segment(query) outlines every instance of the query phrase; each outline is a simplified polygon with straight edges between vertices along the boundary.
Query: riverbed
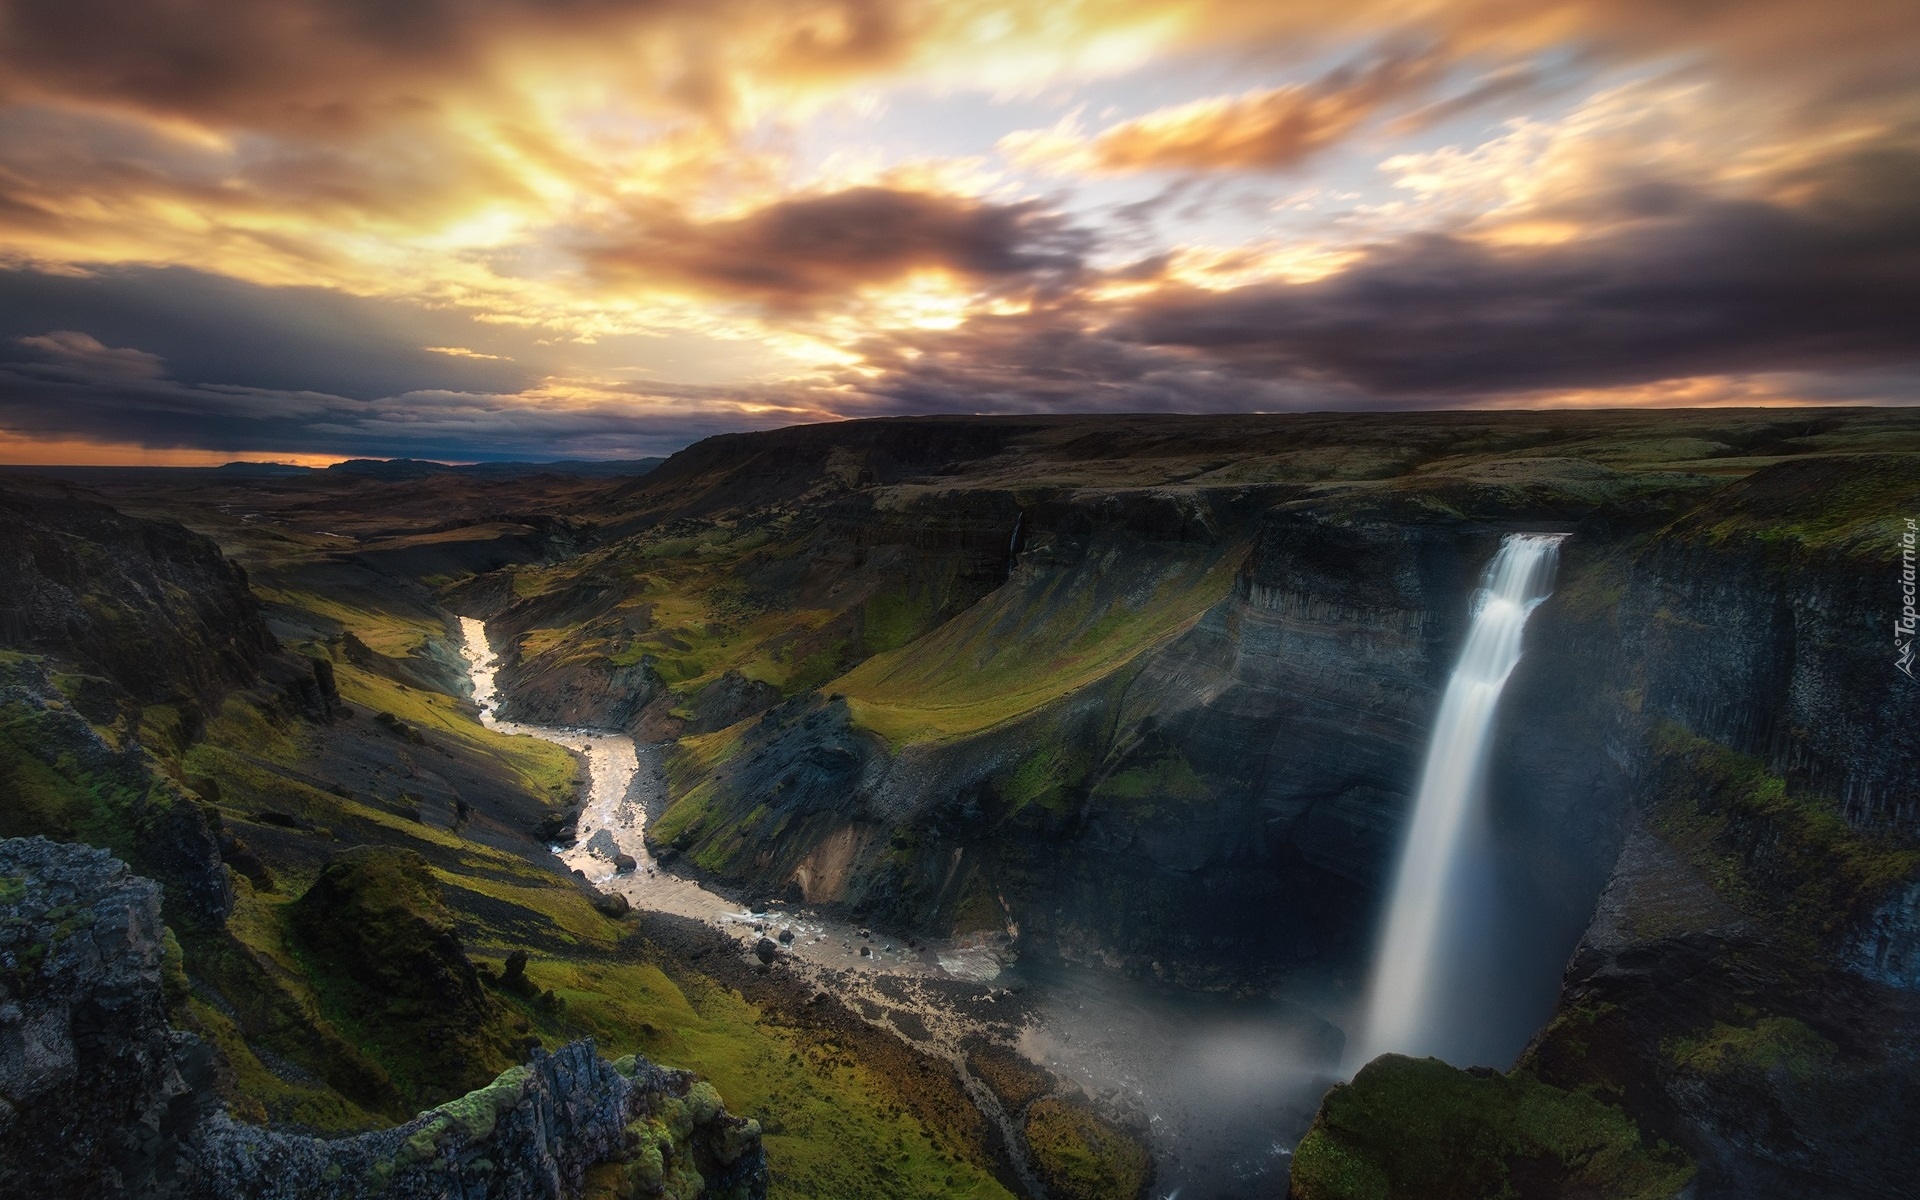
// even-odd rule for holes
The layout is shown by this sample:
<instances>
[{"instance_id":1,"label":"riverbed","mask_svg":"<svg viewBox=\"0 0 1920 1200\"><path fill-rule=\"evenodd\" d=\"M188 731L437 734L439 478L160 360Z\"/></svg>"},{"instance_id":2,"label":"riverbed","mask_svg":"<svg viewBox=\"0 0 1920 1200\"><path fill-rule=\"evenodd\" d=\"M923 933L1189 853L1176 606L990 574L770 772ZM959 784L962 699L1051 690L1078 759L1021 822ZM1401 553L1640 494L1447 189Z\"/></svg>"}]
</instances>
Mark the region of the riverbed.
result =
<instances>
[{"instance_id":1,"label":"riverbed","mask_svg":"<svg viewBox=\"0 0 1920 1200\"><path fill-rule=\"evenodd\" d=\"M1153 1196L1197 1200L1279 1195L1289 1158L1339 1064L1340 1037L1314 1009L1274 998L1250 1001L1174 993L1094 969L1020 962L1018 942L1003 935L925 942L844 923L797 904L753 912L663 866L649 854L644 837L647 814L665 800L661 748L612 731L530 725L498 717L497 662L481 621L460 618L474 698L487 728L553 741L584 757L590 782L573 845L553 848L558 859L602 890L622 894L634 907L699 920L732 937L748 957L763 936L781 943L784 966L838 996L869 1020L955 1065L974 1099L1015 1148L1018 1114L1008 1114L966 1067L965 1043L981 1037L1010 1044L1147 1138L1159 1167ZM1027 1163L1015 1168L1032 1185Z\"/></svg>"}]
</instances>

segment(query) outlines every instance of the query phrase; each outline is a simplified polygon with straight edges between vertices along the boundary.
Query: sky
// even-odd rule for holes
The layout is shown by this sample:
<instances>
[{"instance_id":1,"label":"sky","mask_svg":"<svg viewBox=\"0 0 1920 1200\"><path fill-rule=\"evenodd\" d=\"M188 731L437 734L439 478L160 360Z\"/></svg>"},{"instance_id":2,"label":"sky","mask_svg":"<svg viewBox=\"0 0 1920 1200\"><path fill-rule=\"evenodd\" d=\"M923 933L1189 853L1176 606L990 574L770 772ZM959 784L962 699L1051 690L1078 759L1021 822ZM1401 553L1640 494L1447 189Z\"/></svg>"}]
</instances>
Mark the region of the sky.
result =
<instances>
[{"instance_id":1,"label":"sky","mask_svg":"<svg viewBox=\"0 0 1920 1200\"><path fill-rule=\"evenodd\" d=\"M1917 402L1920 384L1920 8L1909 0L501 0L0 0L0 461L189 463L406 456L455 460L629 457L667 452L714 433L822 420L929 413L1175 412Z\"/></svg>"}]
</instances>

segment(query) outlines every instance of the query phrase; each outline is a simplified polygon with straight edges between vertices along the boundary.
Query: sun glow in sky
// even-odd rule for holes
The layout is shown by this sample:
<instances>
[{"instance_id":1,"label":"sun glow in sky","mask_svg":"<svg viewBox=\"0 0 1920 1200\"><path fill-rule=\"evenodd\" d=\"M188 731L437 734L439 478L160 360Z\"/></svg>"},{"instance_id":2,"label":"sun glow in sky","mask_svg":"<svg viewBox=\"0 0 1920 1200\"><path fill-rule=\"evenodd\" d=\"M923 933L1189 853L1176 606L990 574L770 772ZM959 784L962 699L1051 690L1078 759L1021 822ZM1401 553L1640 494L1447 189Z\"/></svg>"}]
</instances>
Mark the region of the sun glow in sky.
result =
<instances>
[{"instance_id":1,"label":"sun glow in sky","mask_svg":"<svg viewBox=\"0 0 1920 1200\"><path fill-rule=\"evenodd\" d=\"M1169 411L1675 403L1911 402L1919 394L1920 108L1920 9L1907 0L1719 2L1123 0L567 0L0 0L0 457L18 461L384 455L456 458L617 456L659 452L724 429L916 412Z\"/></svg>"}]
</instances>

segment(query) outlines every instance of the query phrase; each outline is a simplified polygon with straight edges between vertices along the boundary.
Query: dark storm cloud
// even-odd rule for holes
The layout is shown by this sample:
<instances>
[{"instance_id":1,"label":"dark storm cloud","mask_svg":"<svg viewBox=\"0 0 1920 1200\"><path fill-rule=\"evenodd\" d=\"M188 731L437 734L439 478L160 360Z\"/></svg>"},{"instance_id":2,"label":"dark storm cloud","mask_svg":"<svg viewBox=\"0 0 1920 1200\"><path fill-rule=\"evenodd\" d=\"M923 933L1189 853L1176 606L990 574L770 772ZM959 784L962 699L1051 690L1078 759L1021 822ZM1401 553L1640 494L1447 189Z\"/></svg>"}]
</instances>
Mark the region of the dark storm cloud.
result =
<instances>
[{"instance_id":1,"label":"dark storm cloud","mask_svg":"<svg viewBox=\"0 0 1920 1200\"><path fill-rule=\"evenodd\" d=\"M241 456L293 454L430 458L450 461L619 457L666 453L713 433L786 422L776 415L744 416L735 410L690 404L678 409L634 406L614 396L556 404L542 395L422 391L366 400L315 392L188 384L163 376L158 358L136 350L106 346L79 331L56 331L32 340L39 359L0 363L0 430L49 441L102 440L151 448L204 449Z\"/></svg>"},{"instance_id":2,"label":"dark storm cloud","mask_svg":"<svg viewBox=\"0 0 1920 1200\"><path fill-rule=\"evenodd\" d=\"M468 315L308 288L267 288L178 268L113 268L75 276L0 270L0 431L51 440L84 439L161 448L203 448L232 453L378 455L460 458L619 456L668 451L706 434L741 427L737 413L702 406L715 398L699 389L684 389L685 413L630 403L617 395L553 396L533 389L542 373L524 357L541 349L530 334L478 325ZM436 343L511 351L519 362L456 357L422 348Z\"/></svg>"},{"instance_id":3,"label":"dark storm cloud","mask_svg":"<svg viewBox=\"0 0 1920 1200\"><path fill-rule=\"evenodd\" d=\"M1804 196L1797 203L1732 202L1651 186L1588 205L1580 217L1609 231L1554 245L1488 246L1456 236L1420 235L1376 248L1355 265L1313 283L1256 285L1220 292L1164 288L1116 313L1087 303L1066 303L1014 318L977 318L955 331L883 337L862 348L882 376L844 381L884 411L1349 407L1459 403L1511 394L1608 388L1703 376L1827 372L1829 380L1808 393L1834 392L1851 371L1878 382L1863 394L1885 401L1919 400L1904 369L1920 363L1920 155L1881 151L1830 164L1779 184Z\"/></svg>"},{"instance_id":4,"label":"dark storm cloud","mask_svg":"<svg viewBox=\"0 0 1920 1200\"><path fill-rule=\"evenodd\" d=\"M397 302L359 298L319 288L269 288L182 268L100 268L86 275L50 274L25 270L0 270L0 360L31 360L35 355L19 340L59 330L80 331L109 346L133 348L165 359L172 377L188 383L330 393L366 399L429 388L506 392L526 387L538 374L522 362L458 358L428 351L427 346L464 346L485 351L494 333L458 312L436 312Z\"/></svg>"},{"instance_id":5,"label":"dark storm cloud","mask_svg":"<svg viewBox=\"0 0 1920 1200\"><path fill-rule=\"evenodd\" d=\"M774 309L804 309L867 285L893 282L917 270L936 269L985 285L1064 276L1078 270L1090 238L1033 202L998 204L966 197L871 186L781 201L734 220L700 223L657 205L634 213L626 228L581 252L591 268L603 277L757 301Z\"/></svg>"},{"instance_id":6,"label":"dark storm cloud","mask_svg":"<svg viewBox=\"0 0 1920 1200\"><path fill-rule=\"evenodd\" d=\"M1843 190L1809 206L1704 199L1670 189L1648 188L1617 198L1624 227L1552 246L1496 247L1438 234L1380 249L1349 269L1308 285L1258 285L1220 294L1162 294L1107 331L1118 340L1190 350L1246 373L1339 381L1378 395L1471 395L1551 388L1596 387L1720 373L1848 369L1920 359L1920 158L1890 156L1849 165Z\"/></svg>"}]
</instances>

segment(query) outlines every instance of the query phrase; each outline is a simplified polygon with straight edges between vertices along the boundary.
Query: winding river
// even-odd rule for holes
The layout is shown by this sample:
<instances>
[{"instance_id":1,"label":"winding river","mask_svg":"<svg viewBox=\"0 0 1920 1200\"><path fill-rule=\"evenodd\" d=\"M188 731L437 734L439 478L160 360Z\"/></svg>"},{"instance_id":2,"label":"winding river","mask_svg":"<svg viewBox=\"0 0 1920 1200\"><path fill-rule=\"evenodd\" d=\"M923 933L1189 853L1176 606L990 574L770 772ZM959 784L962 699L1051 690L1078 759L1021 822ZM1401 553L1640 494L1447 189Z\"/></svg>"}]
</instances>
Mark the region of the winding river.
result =
<instances>
[{"instance_id":1,"label":"winding river","mask_svg":"<svg viewBox=\"0 0 1920 1200\"><path fill-rule=\"evenodd\" d=\"M733 937L747 956L761 937L790 928L784 963L873 1022L954 1065L963 1082L1016 1155L1015 1167L1034 1195L1043 1194L1019 1151L1019 1114L1008 1114L966 1066L966 1043L981 1036L1013 1045L1145 1135L1158 1163L1155 1197L1199 1197L1283 1189L1287 1161L1337 1067L1339 1047L1327 1041L1328 1024L1305 1008L1278 1000L1249 1001L1175 994L1086 967L1023 965L1004 937L916 944L840 922L795 905L755 913L662 866L649 854L643 837L647 814L666 798L660 748L612 731L523 724L498 717L497 660L481 620L462 617L460 626L475 702L490 729L542 738L584 757L591 782L572 847L554 847L554 854L601 890L623 894L635 907L699 920ZM619 870L618 854L632 858L632 869Z\"/></svg>"}]
</instances>

